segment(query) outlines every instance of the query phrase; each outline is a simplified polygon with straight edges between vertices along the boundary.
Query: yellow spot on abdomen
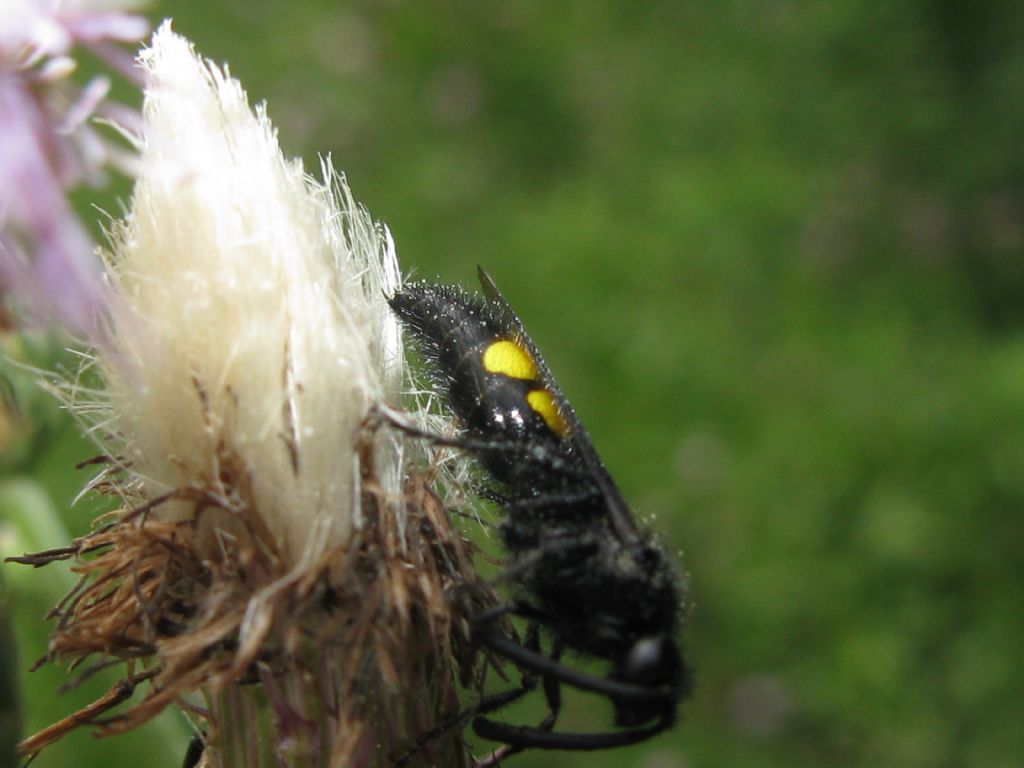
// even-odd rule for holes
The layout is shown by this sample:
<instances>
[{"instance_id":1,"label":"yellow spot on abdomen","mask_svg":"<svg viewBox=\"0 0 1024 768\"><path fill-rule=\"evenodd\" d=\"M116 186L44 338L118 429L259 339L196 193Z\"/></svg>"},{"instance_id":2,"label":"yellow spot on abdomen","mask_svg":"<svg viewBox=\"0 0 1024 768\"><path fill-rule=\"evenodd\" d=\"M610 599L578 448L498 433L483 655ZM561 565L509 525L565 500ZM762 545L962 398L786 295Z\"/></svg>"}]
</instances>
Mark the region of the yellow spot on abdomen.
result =
<instances>
[{"instance_id":1,"label":"yellow spot on abdomen","mask_svg":"<svg viewBox=\"0 0 1024 768\"><path fill-rule=\"evenodd\" d=\"M494 342L487 346L482 355L483 369L492 374L503 375L517 380L538 381L539 374L535 361L528 351L514 341L502 339ZM527 403L532 410L539 415L553 432L562 437L568 434L568 426L561 414L551 392L546 389L538 388L529 391L526 396Z\"/></svg>"},{"instance_id":2,"label":"yellow spot on abdomen","mask_svg":"<svg viewBox=\"0 0 1024 768\"><path fill-rule=\"evenodd\" d=\"M482 361L484 369L489 373L500 374L516 379L529 380L536 380L538 372L534 361L528 352L513 341L507 340L499 340L490 344L484 351Z\"/></svg>"},{"instance_id":3,"label":"yellow spot on abdomen","mask_svg":"<svg viewBox=\"0 0 1024 768\"><path fill-rule=\"evenodd\" d=\"M531 390L527 395L527 401L532 410L541 416L547 425L553 432L562 437L566 436L568 432L568 425L563 418L551 393L544 389Z\"/></svg>"}]
</instances>

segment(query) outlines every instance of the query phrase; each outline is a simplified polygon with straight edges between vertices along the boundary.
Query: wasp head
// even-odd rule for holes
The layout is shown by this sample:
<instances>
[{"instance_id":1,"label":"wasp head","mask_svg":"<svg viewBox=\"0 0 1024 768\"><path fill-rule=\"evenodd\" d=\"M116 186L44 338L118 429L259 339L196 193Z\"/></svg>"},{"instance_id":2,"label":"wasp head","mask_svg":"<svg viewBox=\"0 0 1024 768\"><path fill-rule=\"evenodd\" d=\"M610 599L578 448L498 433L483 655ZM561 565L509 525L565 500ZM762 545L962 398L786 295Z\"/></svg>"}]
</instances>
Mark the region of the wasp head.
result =
<instances>
[{"instance_id":1,"label":"wasp head","mask_svg":"<svg viewBox=\"0 0 1024 768\"><path fill-rule=\"evenodd\" d=\"M651 690L649 697L614 697L616 725L626 727L639 726L657 717L671 716L674 712L678 701L686 692L689 687L689 676L673 638L664 634L641 637L634 642L617 665L612 676L615 680Z\"/></svg>"}]
</instances>

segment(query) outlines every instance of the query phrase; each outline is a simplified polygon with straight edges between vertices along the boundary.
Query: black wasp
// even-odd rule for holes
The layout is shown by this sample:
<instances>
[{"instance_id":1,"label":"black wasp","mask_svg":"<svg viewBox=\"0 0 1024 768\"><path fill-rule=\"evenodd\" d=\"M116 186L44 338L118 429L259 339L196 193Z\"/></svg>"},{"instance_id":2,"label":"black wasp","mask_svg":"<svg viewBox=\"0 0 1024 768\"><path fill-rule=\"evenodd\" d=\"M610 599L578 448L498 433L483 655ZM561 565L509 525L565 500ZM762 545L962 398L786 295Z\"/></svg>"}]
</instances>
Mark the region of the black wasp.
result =
<instances>
[{"instance_id":1,"label":"black wasp","mask_svg":"<svg viewBox=\"0 0 1024 768\"><path fill-rule=\"evenodd\" d=\"M474 455L494 483L483 494L503 508L500 535L509 556L506 578L519 587L519 598L475 621L479 642L542 682L550 713L539 726L513 726L483 717L513 699L517 692L486 697L474 710L473 728L480 737L506 744L506 753L526 749L591 750L622 746L647 739L673 725L678 701L689 689L689 676L675 639L684 617L685 584L659 540L638 525L523 325L484 270L478 272L485 298L448 286L419 282L406 285L390 299L391 306L412 336L464 430L462 436L448 442ZM594 733L566 733L553 730L560 703L560 683L602 695L613 702L617 729ZM560 662L563 651L610 662L606 678L587 674ZM518 643L497 627L504 612L528 620L527 642ZM538 629L551 638L550 653L540 653Z\"/></svg>"}]
</instances>

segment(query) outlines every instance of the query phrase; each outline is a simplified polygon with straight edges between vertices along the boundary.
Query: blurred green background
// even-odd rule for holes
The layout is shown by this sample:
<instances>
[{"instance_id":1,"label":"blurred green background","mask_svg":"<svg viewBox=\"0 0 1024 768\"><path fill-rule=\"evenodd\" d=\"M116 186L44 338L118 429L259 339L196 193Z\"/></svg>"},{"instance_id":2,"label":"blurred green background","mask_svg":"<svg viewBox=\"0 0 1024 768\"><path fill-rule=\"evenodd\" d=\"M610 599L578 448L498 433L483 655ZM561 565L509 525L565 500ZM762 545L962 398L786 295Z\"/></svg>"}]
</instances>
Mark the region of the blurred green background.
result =
<instances>
[{"instance_id":1,"label":"blurred green background","mask_svg":"<svg viewBox=\"0 0 1024 768\"><path fill-rule=\"evenodd\" d=\"M285 150L316 168L318 153L329 153L373 215L390 225L404 266L425 277L472 284L478 262L491 272L526 323L629 499L680 549L693 581L693 609L685 642L699 681L675 731L642 746L590 755L535 753L516 757L510 765L669 768L753 766L1024 766L1024 3L1001 1L794 2L290 2L228 0L209 3L164 3L153 9L241 80L254 101L266 100ZM49 401L9 370L21 416L4 460L0 500L8 512L84 530L96 502L71 500L88 477L71 466L92 453ZM43 614L63 589L58 571L1 570L13 608L26 733L70 712L75 696L56 696L60 670L25 671L46 646ZM82 731L44 754L35 766L178 766L188 740L182 721L173 716L137 735L96 742ZM593 729L609 721L604 704L572 696L562 719L566 728Z\"/></svg>"}]
</instances>

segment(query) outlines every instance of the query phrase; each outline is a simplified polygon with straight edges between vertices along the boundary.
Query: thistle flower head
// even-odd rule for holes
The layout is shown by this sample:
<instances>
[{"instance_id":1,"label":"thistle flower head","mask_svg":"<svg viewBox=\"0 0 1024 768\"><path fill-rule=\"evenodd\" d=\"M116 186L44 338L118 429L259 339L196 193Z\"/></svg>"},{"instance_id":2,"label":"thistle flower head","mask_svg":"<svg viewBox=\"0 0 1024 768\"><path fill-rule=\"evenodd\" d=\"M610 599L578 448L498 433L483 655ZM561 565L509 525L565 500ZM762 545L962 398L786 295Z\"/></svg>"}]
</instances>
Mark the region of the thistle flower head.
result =
<instances>
[{"instance_id":1,"label":"thistle flower head","mask_svg":"<svg viewBox=\"0 0 1024 768\"><path fill-rule=\"evenodd\" d=\"M353 203L344 182L329 175L322 184L307 177L300 163L284 160L263 110L254 115L239 84L197 58L186 41L163 26L141 60L150 76L145 105L146 131L130 218L114 232L111 278L118 299L108 334L117 354L99 360L110 401L101 425L149 498L197 484L225 495L240 490L221 488L224 476L245 476L246 491L288 564L317 557L327 548L344 542L352 529L359 490L353 440L372 405L397 392L401 383L400 335L384 298L396 288L398 272L390 237ZM190 501L169 502L156 514L175 519ZM390 491L397 493L397 470L389 469Z\"/></svg>"},{"instance_id":2,"label":"thistle flower head","mask_svg":"<svg viewBox=\"0 0 1024 768\"><path fill-rule=\"evenodd\" d=\"M63 604L48 656L80 662L94 655L149 660L150 691L140 703L105 723L106 732L128 729L198 691L223 765L275 765L302 752L305 765L369 765L379 744L389 749L435 724L452 699L453 673L471 663L468 618L493 599L487 589L473 587L471 553L408 458L419 444L376 422L374 413L393 403L403 384L400 329L386 302L400 284L394 250L388 231L373 222L325 162L320 182L283 157L263 108L252 111L239 84L199 56L165 23L140 59L147 74L139 172L128 217L113 227L106 274L111 296L103 337L92 363L103 385L95 389L71 382L66 397L103 449L106 467L93 487L117 496L121 504L96 531L68 548L21 559L33 563L80 557L83 582ZM260 707L271 709L278 738L250 733ZM52 736L44 733L22 747L33 752Z\"/></svg>"}]
</instances>

